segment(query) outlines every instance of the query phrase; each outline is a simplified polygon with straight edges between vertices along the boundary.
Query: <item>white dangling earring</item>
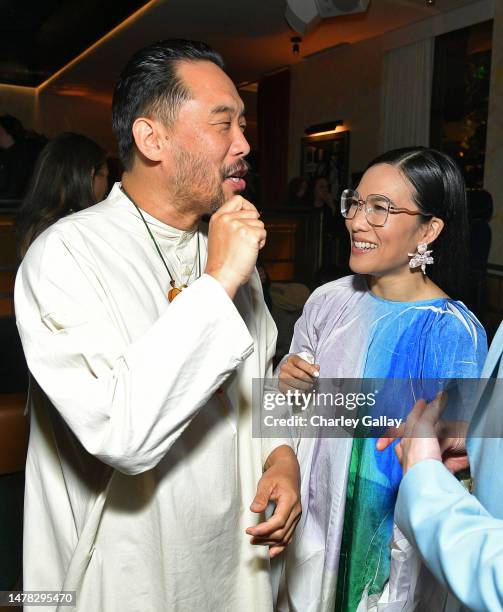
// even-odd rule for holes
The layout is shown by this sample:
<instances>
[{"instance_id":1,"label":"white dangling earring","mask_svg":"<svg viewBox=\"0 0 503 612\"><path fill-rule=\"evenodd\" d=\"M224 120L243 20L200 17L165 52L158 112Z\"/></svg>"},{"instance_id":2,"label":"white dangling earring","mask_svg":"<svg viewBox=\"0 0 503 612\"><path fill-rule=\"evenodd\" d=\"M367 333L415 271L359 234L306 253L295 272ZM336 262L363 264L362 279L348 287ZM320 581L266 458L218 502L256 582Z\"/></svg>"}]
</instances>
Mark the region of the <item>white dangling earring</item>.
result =
<instances>
[{"instance_id":1,"label":"white dangling earring","mask_svg":"<svg viewBox=\"0 0 503 612\"><path fill-rule=\"evenodd\" d=\"M434 264L434 258L431 256L432 250L427 250L429 246L425 243L419 243L417 246L417 253L408 253L408 256L412 258L409 263L409 267L412 269L420 267L424 275L426 275L426 265Z\"/></svg>"}]
</instances>

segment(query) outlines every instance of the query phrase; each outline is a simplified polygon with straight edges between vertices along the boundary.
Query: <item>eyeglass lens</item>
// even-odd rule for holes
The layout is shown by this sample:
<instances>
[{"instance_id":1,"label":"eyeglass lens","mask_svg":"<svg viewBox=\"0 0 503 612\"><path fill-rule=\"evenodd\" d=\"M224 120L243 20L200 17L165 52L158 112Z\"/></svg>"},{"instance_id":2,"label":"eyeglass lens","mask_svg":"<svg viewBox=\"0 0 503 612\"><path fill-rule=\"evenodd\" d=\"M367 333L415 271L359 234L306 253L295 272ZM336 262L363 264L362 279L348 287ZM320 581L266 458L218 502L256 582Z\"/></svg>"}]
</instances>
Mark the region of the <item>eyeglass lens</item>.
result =
<instances>
[{"instance_id":1,"label":"eyeglass lens","mask_svg":"<svg viewBox=\"0 0 503 612\"><path fill-rule=\"evenodd\" d=\"M373 225L383 225L387 219L389 207L389 201L382 196L370 194L366 199L363 208L368 222ZM358 209L360 200L359 195L355 190L345 190L342 195L341 200L341 213L346 219L351 219L355 216Z\"/></svg>"}]
</instances>

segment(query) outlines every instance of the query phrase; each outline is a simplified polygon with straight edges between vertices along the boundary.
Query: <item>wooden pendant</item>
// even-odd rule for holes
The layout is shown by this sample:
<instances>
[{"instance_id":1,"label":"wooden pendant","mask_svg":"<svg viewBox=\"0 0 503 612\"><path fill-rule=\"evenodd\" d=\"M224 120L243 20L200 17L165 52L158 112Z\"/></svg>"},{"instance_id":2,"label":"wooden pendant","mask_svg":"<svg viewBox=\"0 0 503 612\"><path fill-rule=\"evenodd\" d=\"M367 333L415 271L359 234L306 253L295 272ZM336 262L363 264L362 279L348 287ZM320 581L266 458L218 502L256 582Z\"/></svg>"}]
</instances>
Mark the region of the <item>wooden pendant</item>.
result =
<instances>
[{"instance_id":1,"label":"wooden pendant","mask_svg":"<svg viewBox=\"0 0 503 612\"><path fill-rule=\"evenodd\" d=\"M168 300L170 303L176 298L179 293L181 293L181 289L174 287L168 292Z\"/></svg>"},{"instance_id":2,"label":"wooden pendant","mask_svg":"<svg viewBox=\"0 0 503 612\"><path fill-rule=\"evenodd\" d=\"M168 300L170 304L180 293L181 293L183 289L187 287L187 285L183 285L179 288L175 286L175 282L173 279L170 283L170 284L172 288L168 293Z\"/></svg>"}]
</instances>

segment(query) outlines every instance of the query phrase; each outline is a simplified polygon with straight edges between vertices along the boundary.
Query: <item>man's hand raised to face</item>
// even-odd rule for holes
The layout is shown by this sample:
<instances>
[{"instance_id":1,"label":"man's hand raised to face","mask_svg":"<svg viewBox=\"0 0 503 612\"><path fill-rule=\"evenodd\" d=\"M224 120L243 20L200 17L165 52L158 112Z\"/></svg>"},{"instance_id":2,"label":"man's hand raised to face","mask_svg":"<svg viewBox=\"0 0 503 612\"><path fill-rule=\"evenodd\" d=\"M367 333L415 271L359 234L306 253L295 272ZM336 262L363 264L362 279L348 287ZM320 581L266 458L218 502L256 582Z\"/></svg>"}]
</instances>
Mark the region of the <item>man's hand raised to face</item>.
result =
<instances>
[{"instance_id":1,"label":"man's hand raised to face","mask_svg":"<svg viewBox=\"0 0 503 612\"><path fill-rule=\"evenodd\" d=\"M239 287L248 281L255 267L259 250L264 246L266 239L266 232L263 222L259 220L260 214L254 206L241 196L236 196L227 202L211 217L208 238L208 257L205 272L219 281L232 299Z\"/></svg>"}]
</instances>

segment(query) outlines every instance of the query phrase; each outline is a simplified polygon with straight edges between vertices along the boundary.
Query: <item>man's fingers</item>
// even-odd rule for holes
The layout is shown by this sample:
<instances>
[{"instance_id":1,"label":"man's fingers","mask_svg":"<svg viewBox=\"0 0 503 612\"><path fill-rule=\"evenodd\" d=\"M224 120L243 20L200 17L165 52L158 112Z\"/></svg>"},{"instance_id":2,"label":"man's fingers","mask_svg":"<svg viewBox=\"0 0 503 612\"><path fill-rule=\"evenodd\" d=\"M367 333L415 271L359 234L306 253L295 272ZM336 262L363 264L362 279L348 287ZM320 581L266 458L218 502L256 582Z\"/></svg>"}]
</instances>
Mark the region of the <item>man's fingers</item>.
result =
<instances>
[{"instance_id":1,"label":"man's fingers","mask_svg":"<svg viewBox=\"0 0 503 612\"><path fill-rule=\"evenodd\" d=\"M291 540L295 531L297 524L300 520L301 514L299 514L296 516L292 515L292 520L288 522L290 522L291 523L284 534L282 539L284 544L288 544Z\"/></svg>"},{"instance_id":2,"label":"man's fingers","mask_svg":"<svg viewBox=\"0 0 503 612\"><path fill-rule=\"evenodd\" d=\"M271 559L277 556L282 553L285 549L287 543L283 544L274 543L274 542L269 544L263 543L265 544L251 542L260 545L268 545L269 547L269 558Z\"/></svg>"},{"instance_id":3,"label":"man's fingers","mask_svg":"<svg viewBox=\"0 0 503 612\"><path fill-rule=\"evenodd\" d=\"M270 498L271 492L271 487L268 483L261 479L258 484L257 491L254 499L249 509L253 512L259 513L265 511Z\"/></svg>"},{"instance_id":4,"label":"man's fingers","mask_svg":"<svg viewBox=\"0 0 503 612\"><path fill-rule=\"evenodd\" d=\"M264 533L256 533L253 538L259 541L264 541L281 542L285 540L291 528L295 526L295 521L299 518L290 512L286 520L284 516L275 521L272 521L272 517L267 521L255 526L261 530L268 530ZM275 525L279 526L275 530Z\"/></svg>"},{"instance_id":5,"label":"man's fingers","mask_svg":"<svg viewBox=\"0 0 503 612\"><path fill-rule=\"evenodd\" d=\"M250 202L243 197L241 196L234 196L240 198L241 202L241 206L243 210L257 210L255 206Z\"/></svg>"},{"instance_id":6,"label":"man's fingers","mask_svg":"<svg viewBox=\"0 0 503 612\"><path fill-rule=\"evenodd\" d=\"M236 195L226 202L212 215L217 217L230 212L244 210L255 210L256 212L256 207L247 200L240 195Z\"/></svg>"},{"instance_id":7,"label":"man's fingers","mask_svg":"<svg viewBox=\"0 0 503 612\"><path fill-rule=\"evenodd\" d=\"M248 209L242 209L236 211L228 212L223 215L221 215L226 217L228 221L235 219L237 220L260 219L260 213L255 209L252 210Z\"/></svg>"},{"instance_id":8,"label":"man's fingers","mask_svg":"<svg viewBox=\"0 0 503 612\"><path fill-rule=\"evenodd\" d=\"M286 518L278 515L276 511L268 520L246 530L246 533L260 539L270 539L272 534L276 531L281 529L284 526Z\"/></svg>"},{"instance_id":9,"label":"man's fingers","mask_svg":"<svg viewBox=\"0 0 503 612\"><path fill-rule=\"evenodd\" d=\"M285 545L289 544L293 537L297 524L300 519L300 513L296 516L292 515L292 520L290 521L290 525L287 529L280 532L276 532L267 537L260 537L256 536L251 539L251 544L256 545L264 545L275 546L279 544L281 545Z\"/></svg>"},{"instance_id":10,"label":"man's fingers","mask_svg":"<svg viewBox=\"0 0 503 612\"><path fill-rule=\"evenodd\" d=\"M302 513L292 512L289 517L287 522L284 527L266 535L254 535L251 541L252 544L257 545L263 545L286 544L292 539L296 527ZM269 528L268 521L257 526L258 527L264 526Z\"/></svg>"},{"instance_id":11,"label":"man's fingers","mask_svg":"<svg viewBox=\"0 0 503 612\"><path fill-rule=\"evenodd\" d=\"M283 552L285 548L285 545L273 545L272 547L271 545L269 552L269 556L271 559L277 556Z\"/></svg>"},{"instance_id":12,"label":"man's fingers","mask_svg":"<svg viewBox=\"0 0 503 612\"><path fill-rule=\"evenodd\" d=\"M276 540L268 538L251 537L253 538L250 541L251 544L257 546L273 546L283 543L279 540Z\"/></svg>"},{"instance_id":13,"label":"man's fingers","mask_svg":"<svg viewBox=\"0 0 503 612\"><path fill-rule=\"evenodd\" d=\"M250 219L246 219L242 220L242 225L240 226L244 228L249 227L264 229L264 224L261 220L257 219L249 218Z\"/></svg>"},{"instance_id":14,"label":"man's fingers","mask_svg":"<svg viewBox=\"0 0 503 612\"><path fill-rule=\"evenodd\" d=\"M280 496L273 514L268 520L246 530L248 534L260 539L281 539L291 526L293 522L300 514L300 503L290 496Z\"/></svg>"},{"instance_id":15,"label":"man's fingers","mask_svg":"<svg viewBox=\"0 0 503 612\"><path fill-rule=\"evenodd\" d=\"M267 233L265 229L261 230L257 230L258 246L259 249L261 249L265 246L267 235Z\"/></svg>"}]
</instances>

